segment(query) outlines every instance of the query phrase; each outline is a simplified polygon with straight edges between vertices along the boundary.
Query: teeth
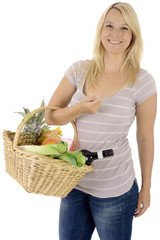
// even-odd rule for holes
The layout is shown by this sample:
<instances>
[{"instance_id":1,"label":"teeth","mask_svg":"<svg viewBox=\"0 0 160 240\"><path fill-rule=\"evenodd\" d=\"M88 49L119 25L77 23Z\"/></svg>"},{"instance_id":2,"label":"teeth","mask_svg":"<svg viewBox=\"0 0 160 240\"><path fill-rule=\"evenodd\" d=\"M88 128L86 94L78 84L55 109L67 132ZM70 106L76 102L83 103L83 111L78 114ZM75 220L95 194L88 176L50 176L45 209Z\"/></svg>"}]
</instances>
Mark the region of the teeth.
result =
<instances>
[{"instance_id":1,"label":"teeth","mask_svg":"<svg viewBox=\"0 0 160 240\"><path fill-rule=\"evenodd\" d=\"M117 42L119 41L117 41L107 40L111 43L116 44L120 44L122 41Z\"/></svg>"}]
</instances>

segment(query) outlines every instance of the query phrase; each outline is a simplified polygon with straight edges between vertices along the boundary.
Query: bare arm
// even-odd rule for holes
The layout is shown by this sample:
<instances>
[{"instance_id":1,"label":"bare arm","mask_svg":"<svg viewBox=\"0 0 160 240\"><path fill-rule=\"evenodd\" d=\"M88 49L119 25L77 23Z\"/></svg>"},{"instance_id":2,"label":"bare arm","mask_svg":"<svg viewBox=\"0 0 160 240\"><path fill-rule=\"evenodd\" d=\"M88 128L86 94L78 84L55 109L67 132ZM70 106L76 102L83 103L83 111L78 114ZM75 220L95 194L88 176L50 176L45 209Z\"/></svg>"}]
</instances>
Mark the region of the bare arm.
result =
<instances>
[{"instance_id":1,"label":"bare arm","mask_svg":"<svg viewBox=\"0 0 160 240\"><path fill-rule=\"evenodd\" d=\"M74 86L70 83L66 76L64 76L59 85L52 96L50 101L48 105L50 106L54 106L61 107L61 109L55 110L46 110L45 115L45 119L47 124L50 125L64 125L79 117L80 116L85 113L89 113L91 114L96 113L100 105L102 100L102 96L98 97L98 98L94 96L92 97L87 97L78 103L72 106L68 106L76 90Z\"/></svg>"},{"instance_id":2,"label":"bare arm","mask_svg":"<svg viewBox=\"0 0 160 240\"><path fill-rule=\"evenodd\" d=\"M146 211L150 204L150 195L151 179L153 162L154 154L154 124L156 116L157 100L157 95L155 94L149 98L141 104L137 106L137 140L139 155L141 169L142 181L142 185L141 190L139 194L138 204L136 213L136 217L141 215Z\"/></svg>"}]
</instances>

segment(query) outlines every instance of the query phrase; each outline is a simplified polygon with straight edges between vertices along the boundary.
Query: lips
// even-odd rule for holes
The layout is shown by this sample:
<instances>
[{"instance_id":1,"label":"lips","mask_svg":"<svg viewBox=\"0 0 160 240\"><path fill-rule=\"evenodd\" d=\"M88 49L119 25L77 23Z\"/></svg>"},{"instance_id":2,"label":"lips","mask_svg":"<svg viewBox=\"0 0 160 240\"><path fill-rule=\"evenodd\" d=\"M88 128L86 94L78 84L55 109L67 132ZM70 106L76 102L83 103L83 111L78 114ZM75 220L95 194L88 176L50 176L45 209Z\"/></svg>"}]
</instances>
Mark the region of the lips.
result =
<instances>
[{"instance_id":1,"label":"lips","mask_svg":"<svg viewBox=\"0 0 160 240\"><path fill-rule=\"evenodd\" d=\"M116 41L108 39L108 42L112 44L117 45L122 43L122 41Z\"/></svg>"}]
</instances>

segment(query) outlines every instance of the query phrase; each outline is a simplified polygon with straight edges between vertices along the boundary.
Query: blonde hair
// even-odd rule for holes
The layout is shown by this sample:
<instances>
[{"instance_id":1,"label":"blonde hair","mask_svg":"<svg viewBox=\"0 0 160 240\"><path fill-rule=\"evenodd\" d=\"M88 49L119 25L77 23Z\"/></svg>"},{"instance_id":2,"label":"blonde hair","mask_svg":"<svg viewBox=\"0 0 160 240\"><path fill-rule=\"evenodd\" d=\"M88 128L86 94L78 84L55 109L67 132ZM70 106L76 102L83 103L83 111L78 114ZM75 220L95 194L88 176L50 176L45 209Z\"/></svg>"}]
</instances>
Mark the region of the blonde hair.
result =
<instances>
[{"instance_id":1,"label":"blonde hair","mask_svg":"<svg viewBox=\"0 0 160 240\"><path fill-rule=\"evenodd\" d=\"M87 78L89 81L89 86L91 86L95 85L96 81L98 78L102 73L104 69L104 56L105 50L102 44L101 39L101 33L105 18L108 12L112 9L118 9L121 13L132 32L132 38L131 42L129 46L126 50L124 57L124 60L120 69L122 74L126 78L126 82L125 86L130 84L133 86L135 85L137 77L137 74L140 68L140 63L142 55L143 49L143 44L142 40L140 27L138 19L136 14L132 6L127 3L123 3L119 2L114 4L113 4L108 8L105 11L102 15L98 23L96 31L96 35L94 43L93 54L93 58L90 62L89 68L88 69L82 81Z\"/></svg>"}]
</instances>

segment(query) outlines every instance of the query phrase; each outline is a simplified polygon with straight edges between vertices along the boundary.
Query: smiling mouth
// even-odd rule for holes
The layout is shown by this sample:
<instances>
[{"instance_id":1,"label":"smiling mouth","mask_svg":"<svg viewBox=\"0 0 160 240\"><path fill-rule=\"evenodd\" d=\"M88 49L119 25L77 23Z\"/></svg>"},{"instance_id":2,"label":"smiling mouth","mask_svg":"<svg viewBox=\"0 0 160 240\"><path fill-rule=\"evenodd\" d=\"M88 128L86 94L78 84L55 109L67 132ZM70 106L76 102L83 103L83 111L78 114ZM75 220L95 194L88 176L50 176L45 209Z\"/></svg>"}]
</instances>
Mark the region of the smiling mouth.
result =
<instances>
[{"instance_id":1,"label":"smiling mouth","mask_svg":"<svg viewBox=\"0 0 160 240\"><path fill-rule=\"evenodd\" d=\"M115 41L108 39L108 41L109 43L117 45L122 43L122 41Z\"/></svg>"}]
</instances>

